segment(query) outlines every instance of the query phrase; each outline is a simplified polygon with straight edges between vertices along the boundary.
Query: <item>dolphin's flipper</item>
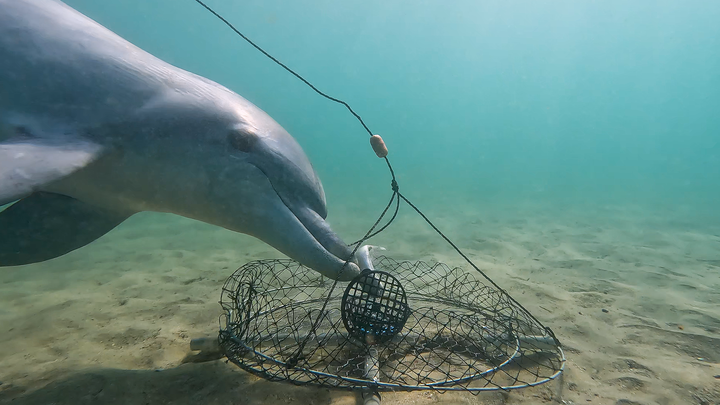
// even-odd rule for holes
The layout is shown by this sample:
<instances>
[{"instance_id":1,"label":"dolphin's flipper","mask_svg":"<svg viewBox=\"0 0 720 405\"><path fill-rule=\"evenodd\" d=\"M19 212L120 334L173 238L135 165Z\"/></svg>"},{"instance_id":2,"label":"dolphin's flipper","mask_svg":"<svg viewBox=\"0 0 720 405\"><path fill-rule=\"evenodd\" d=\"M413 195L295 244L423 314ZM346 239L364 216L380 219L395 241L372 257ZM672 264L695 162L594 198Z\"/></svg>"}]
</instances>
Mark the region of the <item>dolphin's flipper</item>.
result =
<instances>
[{"instance_id":1,"label":"dolphin's flipper","mask_svg":"<svg viewBox=\"0 0 720 405\"><path fill-rule=\"evenodd\" d=\"M0 144L0 206L27 196L44 185L64 177L87 165L98 157L101 147L91 142L77 139L48 142L47 140L30 138L30 139L9 140Z\"/></svg>"},{"instance_id":2,"label":"dolphin's flipper","mask_svg":"<svg viewBox=\"0 0 720 405\"><path fill-rule=\"evenodd\" d=\"M39 262L57 257L79 248L97 239L125 220L130 214L120 214L108 211L60 194L36 192L12 205L0 213L0 266L13 266Z\"/></svg>"}]
</instances>

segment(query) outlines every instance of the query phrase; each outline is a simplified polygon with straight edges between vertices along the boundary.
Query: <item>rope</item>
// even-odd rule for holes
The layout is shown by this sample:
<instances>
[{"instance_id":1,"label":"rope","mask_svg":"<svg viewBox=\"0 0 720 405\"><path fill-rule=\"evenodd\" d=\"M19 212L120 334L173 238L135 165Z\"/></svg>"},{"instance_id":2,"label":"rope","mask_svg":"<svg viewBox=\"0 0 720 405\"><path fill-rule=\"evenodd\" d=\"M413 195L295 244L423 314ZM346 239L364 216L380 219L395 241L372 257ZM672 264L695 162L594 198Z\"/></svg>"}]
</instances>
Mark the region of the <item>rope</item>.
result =
<instances>
[{"instance_id":1,"label":"rope","mask_svg":"<svg viewBox=\"0 0 720 405\"><path fill-rule=\"evenodd\" d=\"M300 75L278 60L248 38L237 29L228 21L217 13L203 2L200 0L194 0L223 22L237 34L255 48L277 64L293 75L307 85L316 92L327 99L345 106L357 119L362 125L371 137L373 134L358 114L345 102L339 99L330 96L316 88L316 87Z\"/></svg>"},{"instance_id":2,"label":"rope","mask_svg":"<svg viewBox=\"0 0 720 405\"><path fill-rule=\"evenodd\" d=\"M393 168L387 156L384 159L390 172L392 179L391 185L393 193L389 202L374 224L366 233L364 237L354 243L354 248L351 254L345 262L339 273L343 273L359 248L365 241L386 229L395 219L399 210L400 198L411 207L447 242L478 272L496 288L503 293L532 319L542 326L542 323L508 293L494 282L482 271L442 232L413 204L400 192ZM317 88L303 77L271 55L243 34L228 21L200 0L194 0L228 26L238 35L260 52L304 83L317 93L327 99L345 106L357 119L370 136L374 135L359 115L346 102L328 95ZM297 363L307 342L311 339L321 320L331 295L340 279L339 275L332 285L318 317L312 328L313 333L308 334L296 353L288 363L288 367L294 367ZM389 209L397 196L395 211L389 221L377 231L373 232ZM558 340L550 329L546 327L546 331L550 334L558 345Z\"/></svg>"}]
</instances>

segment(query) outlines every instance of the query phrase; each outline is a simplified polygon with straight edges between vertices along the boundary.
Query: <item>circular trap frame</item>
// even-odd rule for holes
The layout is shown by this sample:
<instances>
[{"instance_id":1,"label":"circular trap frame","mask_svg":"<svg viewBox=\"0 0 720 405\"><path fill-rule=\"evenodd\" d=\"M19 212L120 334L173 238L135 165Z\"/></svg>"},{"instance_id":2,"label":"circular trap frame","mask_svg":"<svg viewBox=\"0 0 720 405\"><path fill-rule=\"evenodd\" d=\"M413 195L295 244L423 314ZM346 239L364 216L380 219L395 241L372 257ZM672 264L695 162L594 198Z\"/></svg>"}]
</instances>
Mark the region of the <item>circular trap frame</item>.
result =
<instances>
[{"instance_id":1,"label":"circular trap frame","mask_svg":"<svg viewBox=\"0 0 720 405\"><path fill-rule=\"evenodd\" d=\"M335 282L292 260L284 259L253 261L239 268L224 284L220 302L224 310L219 337L221 347L229 360L245 370L268 380L340 389L469 391L474 392L528 387L552 380L562 372L565 362L564 354L555 336L504 291L487 282L481 274L439 263L396 261L383 255L374 260L374 268L393 277L379 279L383 286L399 282L406 298L406 308L396 303L393 333L375 332L370 340L357 333L357 317L351 319L351 327L343 317L343 305L347 306L347 291L360 276L350 283Z\"/></svg>"}]
</instances>

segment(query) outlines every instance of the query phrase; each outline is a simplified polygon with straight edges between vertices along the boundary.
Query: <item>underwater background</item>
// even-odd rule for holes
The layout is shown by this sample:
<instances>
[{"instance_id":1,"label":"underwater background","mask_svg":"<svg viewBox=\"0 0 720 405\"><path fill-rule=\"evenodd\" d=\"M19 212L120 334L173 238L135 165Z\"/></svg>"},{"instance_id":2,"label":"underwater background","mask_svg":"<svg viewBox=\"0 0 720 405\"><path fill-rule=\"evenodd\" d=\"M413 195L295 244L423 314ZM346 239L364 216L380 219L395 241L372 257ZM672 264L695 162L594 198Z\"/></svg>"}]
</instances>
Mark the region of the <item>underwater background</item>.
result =
<instances>
[{"instance_id":1,"label":"underwater background","mask_svg":"<svg viewBox=\"0 0 720 405\"><path fill-rule=\"evenodd\" d=\"M681 207L697 215L716 217L720 174L720 4L712 1L681 2L675 1L514 1L510 2L440 1L229 1L208 3L257 43L327 93L348 102L389 145L403 188L422 203L445 193L480 204L522 200L633 203L654 207ZM386 166L372 158L363 129L343 107L324 99L248 45L220 21L191 1L139 1L105 2L74 0L67 3L159 58L223 84L258 105L285 127L304 147L325 185L330 209L356 199L383 200L389 189Z\"/></svg>"},{"instance_id":2,"label":"underwater background","mask_svg":"<svg viewBox=\"0 0 720 405\"><path fill-rule=\"evenodd\" d=\"M208 0L208 4L264 49L330 95L346 101L387 144L401 191L494 279L554 331L567 346L568 368L562 387L536 388L506 396L391 394L386 403L532 403L720 404L720 47L720 2L714 1L233 1ZM216 331L220 285L244 261L281 255L254 239L171 215L145 213L137 215L97 242L54 261L0 272L1 365L0 403L296 403L355 403L346 394L259 382L221 362L178 368L190 338ZM387 166L371 152L366 131L344 107L326 100L250 46L193 0L66 0L68 4L158 58L223 84L263 109L296 138L310 158L325 188L332 227L349 243L360 238L378 216L392 194ZM385 246L392 257L462 263L443 241L405 205L396 223L370 243ZM99 384L106 394L82 391ZM151 372L166 367L172 378ZM58 334L42 335L40 324ZM138 370L139 376L116 370Z\"/></svg>"}]
</instances>

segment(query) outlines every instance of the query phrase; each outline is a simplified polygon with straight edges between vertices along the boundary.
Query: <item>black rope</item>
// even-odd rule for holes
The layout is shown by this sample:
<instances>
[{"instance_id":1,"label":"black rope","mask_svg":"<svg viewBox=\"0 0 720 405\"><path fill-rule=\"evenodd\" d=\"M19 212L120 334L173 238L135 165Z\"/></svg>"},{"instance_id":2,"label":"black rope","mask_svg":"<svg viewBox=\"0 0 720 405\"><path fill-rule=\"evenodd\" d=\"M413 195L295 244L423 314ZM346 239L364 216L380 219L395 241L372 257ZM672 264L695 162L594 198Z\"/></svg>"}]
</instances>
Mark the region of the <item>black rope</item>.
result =
<instances>
[{"instance_id":1,"label":"black rope","mask_svg":"<svg viewBox=\"0 0 720 405\"><path fill-rule=\"evenodd\" d=\"M468 263L477 271L498 290L502 292L508 298L520 308L529 317L540 325L543 324L535 317L521 304L517 301L506 291L497 284L473 263L456 245L427 218L420 210L403 195L397 191L398 196L403 200L419 214L443 239L452 246L455 251ZM559 341L549 327L544 329L550 334L558 345Z\"/></svg>"},{"instance_id":2,"label":"black rope","mask_svg":"<svg viewBox=\"0 0 720 405\"><path fill-rule=\"evenodd\" d=\"M339 99L330 96L316 88L316 87L300 75L278 60L248 38L238 30L228 21L217 13L215 11L200 0L194 0L214 15L223 22L237 34L259 51L307 85L320 95L330 100L343 105L353 114L362 125L371 137L373 134L359 115L345 102Z\"/></svg>"},{"instance_id":3,"label":"black rope","mask_svg":"<svg viewBox=\"0 0 720 405\"><path fill-rule=\"evenodd\" d=\"M295 367L305 346L310 339L320 322L330 297L336 286L342 273L347 269L348 265L361 245L367 240L381 232L391 224L398 215L400 199L404 201L411 207L447 242L477 271L496 288L503 293L532 319L542 326L542 323L508 293L494 282L482 271L442 232L413 204L403 195L399 192L399 188L392 165L386 155L384 159L390 172L392 179L391 185L393 193L389 202L377 220L361 239L353 243L355 245L350 256L346 260L330 290L317 319L312 328L313 333L308 334L291 360L287 363L288 367ZM345 106L357 119L370 136L374 135L363 120L346 102L328 95L318 89L307 80L271 55L244 35L228 21L200 0L194 0L223 22L237 34L255 48L270 59L307 85L316 92L325 98ZM397 196L395 211L389 221L377 231L373 232L389 209ZM558 340L549 328L545 328L551 335L558 344Z\"/></svg>"},{"instance_id":4,"label":"black rope","mask_svg":"<svg viewBox=\"0 0 720 405\"><path fill-rule=\"evenodd\" d=\"M396 200L396 204L394 212L392 216L385 225L384 225L379 229L368 236L365 237L350 244L351 245L361 244L365 239L370 239L385 230L394 220L396 218L399 211L400 202L400 198L396 199L398 192L394 191L391 197L390 206L394 200ZM394 184L398 184L395 181Z\"/></svg>"},{"instance_id":5,"label":"black rope","mask_svg":"<svg viewBox=\"0 0 720 405\"><path fill-rule=\"evenodd\" d=\"M339 281L340 277L348 267L348 265L364 241L368 239L387 212L392 204L393 200L398 192L396 191L391 199L379 217L370 229L366 232L365 236L356 243L350 255L345 261L337 277L330 288L327 296L319 313L318 317L314 323L311 330L312 332L307 334L306 338L300 343L297 351L296 352L287 363L287 367L295 367L305 347L313 336L319 325L322 319L329 301L329 300ZM397 209L393 217L397 214ZM389 223L384 226L387 227Z\"/></svg>"}]
</instances>

